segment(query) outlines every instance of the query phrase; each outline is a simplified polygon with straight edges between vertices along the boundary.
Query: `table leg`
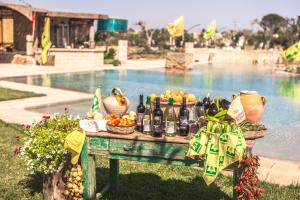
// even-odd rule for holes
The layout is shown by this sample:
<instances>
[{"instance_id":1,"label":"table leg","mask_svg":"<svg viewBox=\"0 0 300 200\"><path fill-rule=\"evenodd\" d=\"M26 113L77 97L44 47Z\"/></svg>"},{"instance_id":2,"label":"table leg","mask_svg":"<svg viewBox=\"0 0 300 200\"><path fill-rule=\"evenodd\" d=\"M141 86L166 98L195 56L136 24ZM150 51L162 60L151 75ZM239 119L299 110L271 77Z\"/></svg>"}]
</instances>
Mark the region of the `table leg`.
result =
<instances>
[{"instance_id":1,"label":"table leg","mask_svg":"<svg viewBox=\"0 0 300 200\"><path fill-rule=\"evenodd\" d=\"M95 156L93 155L88 154L87 149L87 140L84 144L81 155L81 161L83 170L84 182L84 199L87 200L92 200L96 199L96 180L95 161Z\"/></svg>"},{"instance_id":2,"label":"table leg","mask_svg":"<svg viewBox=\"0 0 300 200\"><path fill-rule=\"evenodd\" d=\"M117 159L110 159L110 173L109 171L110 179L110 192L117 192L119 189L119 160Z\"/></svg>"}]
</instances>

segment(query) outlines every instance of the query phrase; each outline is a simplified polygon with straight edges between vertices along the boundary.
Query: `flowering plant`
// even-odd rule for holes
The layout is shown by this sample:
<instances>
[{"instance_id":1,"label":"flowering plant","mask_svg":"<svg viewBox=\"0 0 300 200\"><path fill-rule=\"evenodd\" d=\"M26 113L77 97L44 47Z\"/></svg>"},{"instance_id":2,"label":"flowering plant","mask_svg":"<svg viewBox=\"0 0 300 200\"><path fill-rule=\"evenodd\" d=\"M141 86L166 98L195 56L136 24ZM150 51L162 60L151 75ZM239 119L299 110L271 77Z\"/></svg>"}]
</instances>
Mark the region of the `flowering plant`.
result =
<instances>
[{"instance_id":1,"label":"flowering plant","mask_svg":"<svg viewBox=\"0 0 300 200\"><path fill-rule=\"evenodd\" d=\"M25 129L25 133L28 137L25 138L25 142L20 154L24 159L26 163L28 170L32 173L38 173L48 174L55 171L60 171L64 167L67 162L68 158L68 154L63 145L64 145L65 138L69 133L73 131L79 127L79 119L75 119L68 115L67 109L65 109L65 114L56 114L52 119L48 116L44 116L42 121L33 125L32 127L28 127Z\"/></svg>"}]
</instances>

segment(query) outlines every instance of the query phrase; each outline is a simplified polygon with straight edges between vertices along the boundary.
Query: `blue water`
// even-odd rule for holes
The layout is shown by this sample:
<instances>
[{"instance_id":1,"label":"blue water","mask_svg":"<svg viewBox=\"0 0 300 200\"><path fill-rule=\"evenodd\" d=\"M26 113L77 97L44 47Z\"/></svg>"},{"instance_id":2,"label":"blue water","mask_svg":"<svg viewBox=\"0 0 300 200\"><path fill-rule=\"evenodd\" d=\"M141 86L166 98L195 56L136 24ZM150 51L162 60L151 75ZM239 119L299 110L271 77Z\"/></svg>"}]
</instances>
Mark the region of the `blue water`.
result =
<instances>
[{"instance_id":1,"label":"blue water","mask_svg":"<svg viewBox=\"0 0 300 200\"><path fill-rule=\"evenodd\" d=\"M300 152L299 141L300 143L300 77L274 72L268 68L264 68L260 66L212 66L195 66L194 70L183 73L167 73L161 70L157 71L121 70L109 70L85 73L75 73L11 78L12 81L65 89L93 93L97 86L102 86L102 96L108 95L113 87L120 87L131 102L131 108L134 109L137 103L139 94L147 95L152 93L159 94L167 89L174 90L182 90L189 93L194 93L197 97L201 99L209 93L213 97L217 97L222 96L226 98L231 99L232 94L244 90L255 90L267 97L267 102L263 122L269 127L269 135L257 142L256 149L259 154L289 159L300 160L300 156L292 152ZM84 115L89 108L91 101L76 103L71 103L67 105L74 115L79 114ZM42 112L62 112L65 105L58 105L38 109ZM294 144L295 149L291 150L288 147L288 143ZM279 152L274 151L275 149Z\"/></svg>"}]
</instances>

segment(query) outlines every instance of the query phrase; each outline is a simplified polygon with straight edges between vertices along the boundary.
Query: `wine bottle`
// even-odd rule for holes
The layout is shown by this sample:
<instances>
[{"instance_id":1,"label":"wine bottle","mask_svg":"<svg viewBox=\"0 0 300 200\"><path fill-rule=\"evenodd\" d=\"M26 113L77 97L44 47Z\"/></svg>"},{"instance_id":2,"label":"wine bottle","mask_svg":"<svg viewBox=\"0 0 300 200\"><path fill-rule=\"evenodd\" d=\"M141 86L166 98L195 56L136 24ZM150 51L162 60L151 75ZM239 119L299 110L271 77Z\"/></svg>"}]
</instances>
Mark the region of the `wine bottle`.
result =
<instances>
[{"instance_id":1,"label":"wine bottle","mask_svg":"<svg viewBox=\"0 0 300 200\"><path fill-rule=\"evenodd\" d=\"M189 119L189 111L186 107L186 97L183 97L183 99L181 107L179 111L179 135L182 136L187 136L189 132L189 123L188 125Z\"/></svg>"},{"instance_id":2,"label":"wine bottle","mask_svg":"<svg viewBox=\"0 0 300 200\"><path fill-rule=\"evenodd\" d=\"M136 125L136 130L140 132L143 132L143 120L145 111L145 107L143 103L143 95L140 95L139 98L140 101L138 107L137 105L137 110Z\"/></svg>"},{"instance_id":3,"label":"wine bottle","mask_svg":"<svg viewBox=\"0 0 300 200\"><path fill-rule=\"evenodd\" d=\"M163 132L163 113L160 107L160 99L158 96L156 99L156 106L154 110L153 111L153 136L156 137L161 137Z\"/></svg>"},{"instance_id":4,"label":"wine bottle","mask_svg":"<svg viewBox=\"0 0 300 200\"><path fill-rule=\"evenodd\" d=\"M166 109L164 114L165 118L165 135L168 136L172 136L172 137L176 136L176 115L173 104L174 104L174 99L170 97L168 107Z\"/></svg>"},{"instance_id":5,"label":"wine bottle","mask_svg":"<svg viewBox=\"0 0 300 200\"><path fill-rule=\"evenodd\" d=\"M149 96L147 96L146 104L145 115L144 113L143 124L143 133L148 134L152 133L151 132L151 109L150 111L151 97Z\"/></svg>"}]
</instances>

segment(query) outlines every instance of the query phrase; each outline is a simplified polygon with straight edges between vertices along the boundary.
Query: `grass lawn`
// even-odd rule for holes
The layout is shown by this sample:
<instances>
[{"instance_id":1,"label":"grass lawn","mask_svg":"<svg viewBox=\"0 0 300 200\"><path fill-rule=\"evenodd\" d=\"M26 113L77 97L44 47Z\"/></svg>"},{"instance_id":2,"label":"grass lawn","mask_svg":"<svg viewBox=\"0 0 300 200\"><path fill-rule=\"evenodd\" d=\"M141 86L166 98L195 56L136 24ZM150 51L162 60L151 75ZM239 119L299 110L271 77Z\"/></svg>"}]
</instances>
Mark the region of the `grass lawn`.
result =
<instances>
[{"instance_id":1,"label":"grass lawn","mask_svg":"<svg viewBox=\"0 0 300 200\"><path fill-rule=\"evenodd\" d=\"M190 199L188 200L210 199L214 200L219 199L231 199L232 195L232 178L220 175L212 185L207 187L198 172L191 168L185 167L172 166L157 164L148 164L129 161L120 161L120 177L121 189L120 193L106 196L105 199L118 199L122 200L143 199L162 199L177 200ZM13 150L16 145L21 145L15 139L16 134L22 136L22 127L12 124L7 124L0 120L0 172L0 199L11 200L27 199L29 200L42 199L42 176L37 175L33 176L28 175L23 162L18 156L13 156ZM278 185L263 183L263 188L265 189L265 193L262 199L268 199L272 200L285 199L293 200L300 199L300 186L279 187ZM97 190L107 182L108 176L108 160L97 157Z\"/></svg>"},{"instance_id":2,"label":"grass lawn","mask_svg":"<svg viewBox=\"0 0 300 200\"><path fill-rule=\"evenodd\" d=\"M2 101L18 99L31 97L46 96L43 94L39 94L31 92L22 91L16 90L11 89L3 88L0 87L0 101Z\"/></svg>"}]
</instances>

